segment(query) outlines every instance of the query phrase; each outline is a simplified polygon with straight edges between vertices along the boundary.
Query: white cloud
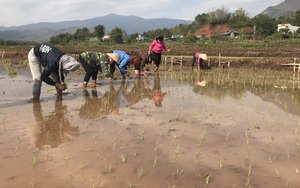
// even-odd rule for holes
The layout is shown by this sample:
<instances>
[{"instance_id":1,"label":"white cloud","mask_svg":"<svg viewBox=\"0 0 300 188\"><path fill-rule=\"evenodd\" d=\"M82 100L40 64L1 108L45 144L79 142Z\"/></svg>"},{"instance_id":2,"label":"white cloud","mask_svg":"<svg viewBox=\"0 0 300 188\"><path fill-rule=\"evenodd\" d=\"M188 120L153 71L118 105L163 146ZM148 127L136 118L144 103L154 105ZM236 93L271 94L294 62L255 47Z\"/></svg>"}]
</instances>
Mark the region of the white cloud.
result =
<instances>
[{"instance_id":1,"label":"white cloud","mask_svg":"<svg viewBox=\"0 0 300 188\"><path fill-rule=\"evenodd\" d=\"M270 1L254 0L245 0L241 1L233 0L201 0L190 0L186 2L181 0L118 0L53 0L49 1L25 0L1 0L0 22L0 26L15 26L40 22L55 22L73 20L82 20L105 15L112 13L123 15L133 15L149 19L152 18L171 18L193 20L197 15L218 9L224 7L230 12L233 12L239 8L242 8L249 13L249 16L253 16L261 12L268 7L276 5L284 1L285 0L274 0Z\"/></svg>"}]
</instances>

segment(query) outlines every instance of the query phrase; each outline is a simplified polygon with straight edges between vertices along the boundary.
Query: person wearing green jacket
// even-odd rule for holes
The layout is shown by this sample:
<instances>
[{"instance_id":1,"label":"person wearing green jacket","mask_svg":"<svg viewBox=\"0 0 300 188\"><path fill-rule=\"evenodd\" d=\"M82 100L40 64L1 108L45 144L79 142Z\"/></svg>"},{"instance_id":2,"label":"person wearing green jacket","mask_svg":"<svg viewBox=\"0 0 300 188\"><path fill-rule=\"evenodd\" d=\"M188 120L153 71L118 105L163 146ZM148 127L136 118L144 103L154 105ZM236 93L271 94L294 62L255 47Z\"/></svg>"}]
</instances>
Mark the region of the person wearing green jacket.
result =
<instances>
[{"instance_id":1,"label":"person wearing green jacket","mask_svg":"<svg viewBox=\"0 0 300 188\"><path fill-rule=\"evenodd\" d=\"M110 60L107 54L99 52L88 51L80 54L79 59L79 61L84 69L86 73L84 77L83 84L83 89L86 89L89 81L92 76L92 82L91 86L94 87L96 87L96 81L98 73L99 72L100 72L107 77L111 78L112 77L109 70L108 69L108 64Z\"/></svg>"}]
</instances>

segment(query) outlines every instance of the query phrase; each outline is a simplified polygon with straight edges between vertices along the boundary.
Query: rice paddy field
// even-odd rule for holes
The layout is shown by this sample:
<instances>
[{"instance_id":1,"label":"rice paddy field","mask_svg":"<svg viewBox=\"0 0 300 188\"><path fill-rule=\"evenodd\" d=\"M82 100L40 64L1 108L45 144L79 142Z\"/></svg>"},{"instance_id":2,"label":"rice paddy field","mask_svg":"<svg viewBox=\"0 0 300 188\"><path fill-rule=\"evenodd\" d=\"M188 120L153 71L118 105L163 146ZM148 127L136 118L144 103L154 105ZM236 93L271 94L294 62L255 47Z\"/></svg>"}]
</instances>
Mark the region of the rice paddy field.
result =
<instances>
[{"instance_id":1,"label":"rice paddy field","mask_svg":"<svg viewBox=\"0 0 300 188\"><path fill-rule=\"evenodd\" d=\"M300 82L299 74L290 70L286 71L237 69L213 69L208 71L192 72L188 70L174 71L162 67L158 73L149 72L148 78L131 76L125 80L119 79L112 82L100 75L97 81L97 89L88 88L86 91L81 88L84 73L80 70L69 75L67 82L68 88L61 98L56 96L54 87L43 84L40 102L30 102L32 82L30 68L16 68L14 74L10 74L4 69L0 69L0 175L0 188L37 187L50 188L54 187L129 188L201 188L205 187L240 188L259 188L263 187L282 188L300 188Z\"/></svg>"}]
</instances>

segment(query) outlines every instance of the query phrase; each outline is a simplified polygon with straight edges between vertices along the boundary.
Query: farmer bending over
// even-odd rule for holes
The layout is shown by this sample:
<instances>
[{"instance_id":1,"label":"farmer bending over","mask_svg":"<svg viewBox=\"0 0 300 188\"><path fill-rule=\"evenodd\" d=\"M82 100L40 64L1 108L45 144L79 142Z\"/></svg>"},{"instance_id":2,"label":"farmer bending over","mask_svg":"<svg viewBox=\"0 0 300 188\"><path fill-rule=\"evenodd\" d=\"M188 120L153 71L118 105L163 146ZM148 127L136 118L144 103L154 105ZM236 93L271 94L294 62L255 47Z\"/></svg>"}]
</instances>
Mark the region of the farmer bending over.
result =
<instances>
[{"instance_id":1,"label":"farmer bending over","mask_svg":"<svg viewBox=\"0 0 300 188\"><path fill-rule=\"evenodd\" d=\"M39 44L32 48L29 52L28 56L28 60L30 68L33 78L33 100L39 100L40 97L42 81L50 85L55 86L58 95L62 95L63 90L67 89L67 87L64 83L65 77L70 71L74 71L78 69L80 65L74 58L66 54L56 47L48 44Z\"/></svg>"},{"instance_id":2,"label":"farmer bending over","mask_svg":"<svg viewBox=\"0 0 300 188\"><path fill-rule=\"evenodd\" d=\"M112 77L108 69L108 64L110 60L108 56L105 54L100 52L96 52L88 51L80 54L79 59L79 61L84 69L86 73L84 77L83 85L83 89L87 89L87 85L91 77L92 77L92 82L91 87L96 87L96 82L97 76L99 71L103 73L106 77Z\"/></svg>"}]
</instances>

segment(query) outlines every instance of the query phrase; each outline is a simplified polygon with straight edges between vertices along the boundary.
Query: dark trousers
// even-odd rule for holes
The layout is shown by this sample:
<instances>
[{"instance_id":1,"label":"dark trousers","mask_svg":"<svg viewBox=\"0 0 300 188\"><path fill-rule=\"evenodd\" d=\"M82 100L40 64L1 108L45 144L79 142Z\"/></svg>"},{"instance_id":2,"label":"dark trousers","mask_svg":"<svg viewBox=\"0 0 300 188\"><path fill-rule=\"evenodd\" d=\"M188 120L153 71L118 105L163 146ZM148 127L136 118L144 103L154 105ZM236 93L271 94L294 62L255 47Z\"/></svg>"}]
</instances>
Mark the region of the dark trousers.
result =
<instances>
[{"instance_id":1,"label":"dark trousers","mask_svg":"<svg viewBox=\"0 0 300 188\"><path fill-rule=\"evenodd\" d=\"M151 60L154 61L155 65L158 67L159 67L161 60L161 55L163 54L159 53L152 52L151 56Z\"/></svg>"},{"instance_id":2,"label":"dark trousers","mask_svg":"<svg viewBox=\"0 0 300 188\"><path fill-rule=\"evenodd\" d=\"M84 69L86 73L84 77L84 82L89 82L90 77L92 77L92 80L96 80L97 78L98 73L98 69L92 68L87 61L85 61L80 55L79 60L79 61Z\"/></svg>"}]
</instances>

